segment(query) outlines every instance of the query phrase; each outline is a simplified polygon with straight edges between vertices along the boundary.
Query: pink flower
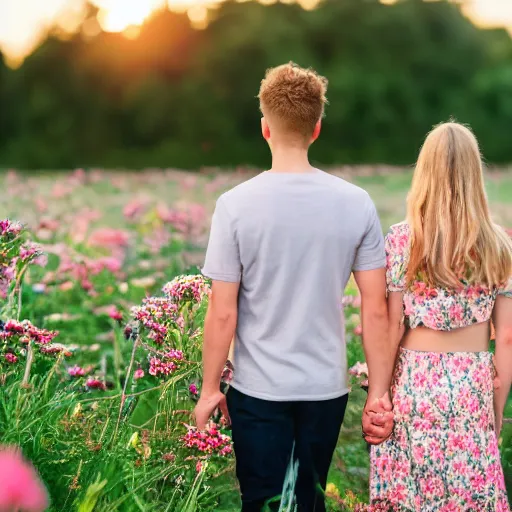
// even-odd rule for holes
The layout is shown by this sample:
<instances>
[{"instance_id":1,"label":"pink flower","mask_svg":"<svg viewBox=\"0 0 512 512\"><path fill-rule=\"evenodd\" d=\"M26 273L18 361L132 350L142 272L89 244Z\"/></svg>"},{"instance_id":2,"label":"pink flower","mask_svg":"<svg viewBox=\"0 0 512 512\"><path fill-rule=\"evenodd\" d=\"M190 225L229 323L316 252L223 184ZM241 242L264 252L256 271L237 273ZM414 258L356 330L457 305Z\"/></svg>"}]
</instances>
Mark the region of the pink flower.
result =
<instances>
[{"instance_id":1,"label":"pink flower","mask_svg":"<svg viewBox=\"0 0 512 512\"><path fill-rule=\"evenodd\" d=\"M202 301L204 297L208 296L210 288L202 275L188 275L186 276L179 276L164 286L163 289L164 294L168 295L174 302L194 302L198 303Z\"/></svg>"},{"instance_id":2,"label":"pink flower","mask_svg":"<svg viewBox=\"0 0 512 512\"><path fill-rule=\"evenodd\" d=\"M174 221L176 213L165 205L166 204L159 204L156 208L156 214L159 219L163 222L167 223L171 223Z\"/></svg>"},{"instance_id":3,"label":"pink flower","mask_svg":"<svg viewBox=\"0 0 512 512\"><path fill-rule=\"evenodd\" d=\"M56 220L51 218L42 218L39 222L39 224L37 229L39 230L43 229L48 231L53 232L57 231L59 227L59 221Z\"/></svg>"},{"instance_id":4,"label":"pink flower","mask_svg":"<svg viewBox=\"0 0 512 512\"><path fill-rule=\"evenodd\" d=\"M56 182L54 185L52 192L52 196L57 199L63 198L64 197L72 193L74 187L71 185L64 183L60 182Z\"/></svg>"},{"instance_id":5,"label":"pink flower","mask_svg":"<svg viewBox=\"0 0 512 512\"><path fill-rule=\"evenodd\" d=\"M17 235L22 231L23 227L21 223L14 221L10 221L9 219L5 219L0 221L0 236L4 236L8 235L13 237Z\"/></svg>"},{"instance_id":6,"label":"pink flower","mask_svg":"<svg viewBox=\"0 0 512 512\"><path fill-rule=\"evenodd\" d=\"M140 368L138 368L134 373L134 379L137 380L143 378L145 374L143 370Z\"/></svg>"},{"instance_id":7,"label":"pink flower","mask_svg":"<svg viewBox=\"0 0 512 512\"><path fill-rule=\"evenodd\" d=\"M122 321L123 317L122 312L119 311L115 305L114 305L110 307L108 311L108 316L112 319L118 321Z\"/></svg>"},{"instance_id":8,"label":"pink flower","mask_svg":"<svg viewBox=\"0 0 512 512\"><path fill-rule=\"evenodd\" d=\"M191 426L187 426L188 431L186 435L182 437L183 444L188 448L193 448L203 453L210 454L216 453L221 456L226 456L232 453L231 439L227 436L221 433L216 425L212 425L205 431L200 431L196 428Z\"/></svg>"},{"instance_id":9,"label":"pink flower","mask_svg":"<svg viewBox=\"0 0 512 512\"><path fill-rule=\"evenodd\" d=\"M132 220L136 218L142 214L145 210L145 206L144 202L138 199L134 199L129 202L125 206L123 210L123 215L128 219Z\"/></svg>"},{"instance_id":10,"label":"pink flower","mask_svg":"<svg viewBox=\"0 0 512 512\"><path fill-rule=\"evenodd\" d=\"M105 390L106 388L105 384L101 381L99 379L93 378L89 378L86 382L86 387L90 389L92 389Z\"/></svg>"},{"instance_id":11,"label":"pink flower","mask_svg":"<svg viewBox=\"0 0 512 512\"><path fill-rule=\"evenodd\" d=\"M31 340L35 343L41 345L46 345L52 342L53 339L58 335L58 331L50 331L38 328L26 320L19 322L15 320L8 320L4 325L4 329L2 333L0 333L2 338L11 338L15 336L19 336L19 341L23 343L27 343Z\"/></svg>"},{"instance_id":12,"label":"pink flower","mask_svg":"<svg viewBox=\"0 0 512 512\"><path fill-rule=\"evenodd\" d=\"M361 336L363 332L361 323L360 325L359 323L354 329L354 334L358 336Z\"/></svg>"},{"instance_id":13,"label":"pink flower","mask_svg":"<svg viewBox=\"0 0 512 512\"><path fill-rule=\"evenodd\" d=\"M351 306L353 305L354 299L356 297L349 295L345 295L342 300L342 307Z\"/></svg>"},{"instance_id":14,"label":"pink flower","mask_svg":"<svg viewBox=\"0 0 512 512\"><path fill-rule=\"evenodd\" d=\"M221 376L221 381L227 384L229 384L232 382L234 374L234 367L232 363L228 360L226 363Z\"/></svg>"},{"instance_id":15,"label":"pink flower","mask_svg":"<svg viewBox=\"0 0 512 512\"><path fill-rule=\"evenodd\" d=\"M197 396L198 394L198 389L196 385L195 384L191 384L189 387L189 392L193 395Z\"/></svg>"},{"instance_id":16,"label":"pink flower","mask_svg":"<svg viewBox=\"0 0 512 512\"><path fill-rule=\"evenodd\" d=\"M149 338L159 345L163 343L168 331L168 325L177 323L178 305L174 303L167 297L150 297L143 300L142 306L132 308L132 316L143 325L143 327L149 331Z\"/></svg>"},{"instance_id":17,"label":"pink flower","mask_svg":"<svg viewBox=\"0 0 512 512\"><path fill-rule=\"evenodd\" d=\"M172 238L171 234L166 228L160 227L152 230L149 236L144 239L145 244L147 245L150 250L152 254L158 254L161 250L161 249L169 244Z\"/></svg>"},{"instance_id":18,"label":"pink flower","mask_svg":"<svg viewBox=\"0 0 512 512\"><path fill-rule=\"evenodd\" d=\"M102 257L97 259L87 261L86 265L88 270L90 271L92 275L96 275L100 273L105 270L113 274L117 274L121 271L123 263L121 259L112 257Z\"/></svg>"},{"instance_id":19,"label":"pink flower","mask_svg":"<svg viewBox=\"0 0 512 512\"><path fill-rule=\"evenodd\" d=\"M176 361L180 361L184 359L184 356L182 351L174 349L172 349L167 353L166 352L165 357Z\"/></svg>"},{"instance_id":20,"label":"pink flower","mask_svg":"<svg viewBox=\"0 0 512 512\"><path fill-rule=\"evenodd\" d=\"M15 354L8 352L10 353L6 353L4 357L6 361L12 364L16 363L18 360L17 356Z\"/></svg>"},{"instance_id":21,"label":"pink flower","mask_svg":"<svg viewBox=\"0 0 512 512\"><path fill-rule=\"evenodd\" d=\"M120 247L125 247L128 245L130 238L130 234L126 231L110 228L99 228L93 232L89 238L89 245L99 247L113 248Z\"/></svg>"},{"instance_id":22,"label":"pink flower","mask_svg":"<svg viewBox=\"0 0 512 512\"><path fill-rule=\"evenodd\" d=\"M42 255L42 248L38 244L28 243L20 247L20 258L22 262L24 262L34 258L36 258Z\"/></svg>"},{"instance_id":23,"label":"pink flower","mask_svg":"<svg viewBox=\"0 0 512 512\"><path fill-rule=\"evenodd\" d=\"M85 369L82 368L76 365L75 366L68 368L68 374L73 377L78 377L85 376L86 372Z\"/></svg>"},{"instance_id":24,"label":"pink flower","mask_svg":"<svg viewBox=\"0 0 512 512\"><path fill-rule=\"evenodd\" d=\"M0 510L22 510L26 512L42 512L48 508L49 504L48 496L45 488L34 468L31 464L24 460L19 450L11 448L4 448L0 450Z\"/></svg>"},{"instance_id":25,"label":"pink flower","mask_svg":"<svg viewBox=\"0 0 512 512\"><path fill-rule=\"evenodd\" d=\"M47 344L40 347L40 353L48 355L55 355L59 354L64 353L65 356L71 356L72 354L64 345L56 343L50 343L52 344Z\"/></svg>"},{"instance_id":26,"label":"pink flower","mask_svg":"<svg viewBox=\"0 0 512 512\"><path fill-rule=\"evenodd\" d=\"M357 362L356 364L349 369L349 373L355 376L368 375L368 367L366 362Z\"/></svg>"},{"instance_id":27,"label":"pink flower","mask_svg":"<svg viewBox=\"0 0 512 512\"><path fill-rule=\"evenodd\" d=\"M63 291L67 291L71 290L74 286L74 283L71 281L67 281L65 282L60 284L59 286L59 290Z\"/></svg>"},{"instance_id":28,"label":"pink flower","mask_svg":"<svg viewBox=\"0 0 512 512\"><path fill-rule=\"evenodd\" d=\"M164 361L156 357L152 357L150 360L149 374L153 376L167 376L174 372L177 369L177 365L172 361Z\"/></svg>"}]
</instances>

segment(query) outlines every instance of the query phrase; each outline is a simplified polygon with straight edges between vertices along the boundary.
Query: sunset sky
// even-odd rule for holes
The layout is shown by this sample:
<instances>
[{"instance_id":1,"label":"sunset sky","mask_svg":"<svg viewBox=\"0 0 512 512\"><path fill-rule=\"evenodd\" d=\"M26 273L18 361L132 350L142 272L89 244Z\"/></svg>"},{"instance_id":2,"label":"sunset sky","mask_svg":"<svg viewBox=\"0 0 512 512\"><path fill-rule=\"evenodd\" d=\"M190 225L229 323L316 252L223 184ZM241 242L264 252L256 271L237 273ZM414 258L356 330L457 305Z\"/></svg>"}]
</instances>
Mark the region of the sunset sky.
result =
<instances>
[{"instance_id":1,"label":"sunset sky","mask_svg":"<svg viewBox=\"0 0 512 512\"><path fill-rule=\"evenodd\" d=\"M0 0L0 49L12 63L26 56L43 38L48 27L57 21L66 30L73 32L81 23L85 0ZM153 11L166 5L173 9L187 10L192 21L200 23L206 14L205 6L213 6L223 0L92 0L100 9L99 23L104 30L116 32L124 31L127 27L140 25ZM478 24L494 26L506 26L512 29L512 0L469 0L467 11ZM310 7L318 0L297 0L306 7ZM265 3L271 3L278 0L261 0ZM391 3L395 0L380 0L384 3Z\"/></svg>"}]
</instances>

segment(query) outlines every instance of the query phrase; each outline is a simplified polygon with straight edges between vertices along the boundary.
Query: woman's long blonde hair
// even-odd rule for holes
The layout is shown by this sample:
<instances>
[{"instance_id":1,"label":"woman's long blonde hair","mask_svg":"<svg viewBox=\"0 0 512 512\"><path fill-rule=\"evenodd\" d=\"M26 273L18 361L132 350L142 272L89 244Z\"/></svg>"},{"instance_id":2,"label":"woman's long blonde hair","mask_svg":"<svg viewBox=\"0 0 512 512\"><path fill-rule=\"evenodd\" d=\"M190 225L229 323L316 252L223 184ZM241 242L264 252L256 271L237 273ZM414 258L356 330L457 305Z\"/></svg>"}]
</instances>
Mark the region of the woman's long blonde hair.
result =
<instances>
[{"instance_id":1,"label":"woman's long blonde hair","mask_svg":"<svg viewBox=\"0 0 512 512\"><path fill-rule=\"evenodd\" d=\"M469 128L454 122L448 122L435 127L427 137L420 153L407 202L407 219L411 232L411 242L406 281L410 284L420 276L422 280L430 285L451 288L460 288L462 278L474 284L495 287L505 283L512 273L512 242L504 231L492 222L484 186L482 162L477 140Z\"/></svg>"}]
</instances>

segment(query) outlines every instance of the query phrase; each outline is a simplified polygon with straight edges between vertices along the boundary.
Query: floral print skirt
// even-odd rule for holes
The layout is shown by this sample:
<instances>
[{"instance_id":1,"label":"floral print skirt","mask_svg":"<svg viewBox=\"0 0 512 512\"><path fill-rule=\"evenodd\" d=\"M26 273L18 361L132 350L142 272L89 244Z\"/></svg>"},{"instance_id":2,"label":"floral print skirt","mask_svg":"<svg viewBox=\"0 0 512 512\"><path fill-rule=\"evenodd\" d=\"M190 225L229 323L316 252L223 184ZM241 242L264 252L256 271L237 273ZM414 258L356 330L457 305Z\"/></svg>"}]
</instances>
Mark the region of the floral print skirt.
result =
<instances>
[{"instance_id":1,"label":"floral print skirt","mask_svg":"<svg viewBox=\"0 0 512 512\"><path fill-rule=\"evenodd\" d=\"M372 447L370 488L371 510L399 512L510 512L494 423L493 398L494 366L490 352L466 353L441 353L423 352L400 349L392 390L395 418L395 427L392 437L380 445Z\"/></svg>"}]
</instances>

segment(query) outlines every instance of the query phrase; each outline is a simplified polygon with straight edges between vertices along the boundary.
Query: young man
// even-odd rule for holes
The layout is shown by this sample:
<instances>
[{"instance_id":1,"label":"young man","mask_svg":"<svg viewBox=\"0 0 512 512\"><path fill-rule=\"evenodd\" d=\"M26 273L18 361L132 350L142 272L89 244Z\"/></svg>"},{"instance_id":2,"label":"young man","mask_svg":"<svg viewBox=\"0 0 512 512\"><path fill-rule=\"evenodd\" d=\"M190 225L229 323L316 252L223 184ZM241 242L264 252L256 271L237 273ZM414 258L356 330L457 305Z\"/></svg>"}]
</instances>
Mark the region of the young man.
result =
<instances>
[{"instance_id":1,"label":"young man","mask_svg":"<svg viewBox=\"0 0 512 512\"><path fill-rule=\"evenodd\" d=\"M308 147L319 137L324 110L327 80L315 73L291 63L269 70L262 82L259 96L262 115L262 133L272 152L272 168L222 195L217 201L203 273L214 281L204 329L204 377L201 397L195 412L198 427L203 428L214 410L218 408L230 415L244 512L260 512L267 502L281 494L286 472L293 453L299 464L296 494L299 511L320 512L325 510L323 494L332 457L338 438L348 398L347 367L341 305L344 288L353 271L361 293L364 342L370 377L369 397L363 418L363 430L369 443L379 443L391 432L391 405L387 394L394 356L388 342L385 282L385 257L381 227L374 205L366 191L312 167L308 160ZM220 377L236 329L235 376L226 401L219 389ZM380 411L380 419L373 419L370 410Z\"/></svg>"}]
</instances>

